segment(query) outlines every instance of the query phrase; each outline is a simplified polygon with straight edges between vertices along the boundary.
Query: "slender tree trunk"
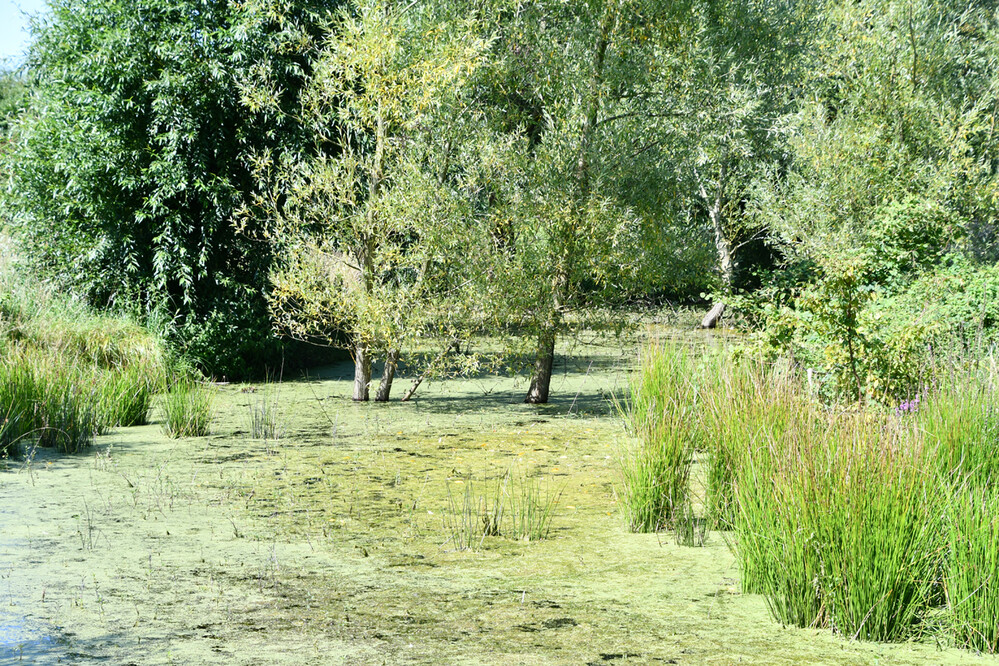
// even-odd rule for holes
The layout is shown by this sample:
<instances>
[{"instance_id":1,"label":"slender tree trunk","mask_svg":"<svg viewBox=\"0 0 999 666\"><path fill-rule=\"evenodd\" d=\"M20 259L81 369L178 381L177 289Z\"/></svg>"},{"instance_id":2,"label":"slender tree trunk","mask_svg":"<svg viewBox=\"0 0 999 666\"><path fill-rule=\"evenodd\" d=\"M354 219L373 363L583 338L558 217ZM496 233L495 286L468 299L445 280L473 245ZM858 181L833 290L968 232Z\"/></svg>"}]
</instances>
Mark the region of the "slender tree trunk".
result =
<instances>
[{"instance_id":1,"label":"slender tree trunk","mask_svg":"<svg viewBox=\"0 0 999 666\"><path fill-rule=\"evenodd\" d=\"M369 401L369 389L371 378L371 362L370 353L366 343L358 342L355 346L354 352L355 370L353 396L353 401Z\"/></svg>"},{"instance_id":2,"label":"slender tree trunk","mask_svg":"<svg viewBox=\"0 0 999 666\"><path fill-rule=\"evenodd\" d=\"M709 217L713 228L715 244L718 256L718 265L722 280L723 293L730 294L733 286L734 278L734 260L731 242L725 230L723 210L727 177L727 167L723 164L720 172L718 184L713 201L709 196L703 184L700 184L700 192L708 206ZM722 301L715 304L700 323L702 328L715 328L725 311L727 305Z\"/></svg>"},{"instance_id":3,"label":"slender tree trunk","mask_svg":"<svg viewBox=\"0 0 999 666\"><path fill-rule=\"evenodd\" d=\"M538 346L530 388L525 402L531 404L543 404L548 402L549 398L551 380L553 369L556 334L556 329L552 327L544 330L539 334Z\"/></svg>"},{"instance_id":4,"label":"slender tree trunk","mask_svg":"<svg viewBox=\"0 0 999 666\"><path fill-rule=\"evenodd\" d=\"M366 296L372 294L374 283L374 242L372 233L375 220L374 203L379 193L382 177L383 144L385 137L385 130L380 109L377 124L375 157L371 168L367 217L368 229L360 238L356 251L360 286ZM367 342L357 342L354 350L355 370L353 401L368 401L371 378L371 356Z\"/></svg>"},{"instance_id":5,"label":"slender tree trunk","mask_svg":"<svg viewBox=\"0 0 999 666\"><path fill-rule=\"evenodd\" d=\"M397 349L391 349L388 354L384 365L382 377L375 398L375 402L387 402L389 399L394 377L397 367L400 351Z\"/></svg>"},{"instance_id":6,"label":"slender tree trunk","mask_svg":"<svg viewBox=\"0 0 999 666\"><path fill-rule=\"evenodd\" d=\"M551 323L544 328L540 334L530 388L525 401L530 404L548 403L556 339L562 320L564 303L569 289L578 235L583 227L580 223L587 212L591 190L590 149L599 121L600 104L603 86L606 54L620 9L620 0L611 0L607 4L594 45L591 75L588 94L579 137L579 152L574 176L577 190L572 212L568 225L557 234L563 237L562 247L555 259L556 264L552 295Z\"/></svg>"}]
</instances>

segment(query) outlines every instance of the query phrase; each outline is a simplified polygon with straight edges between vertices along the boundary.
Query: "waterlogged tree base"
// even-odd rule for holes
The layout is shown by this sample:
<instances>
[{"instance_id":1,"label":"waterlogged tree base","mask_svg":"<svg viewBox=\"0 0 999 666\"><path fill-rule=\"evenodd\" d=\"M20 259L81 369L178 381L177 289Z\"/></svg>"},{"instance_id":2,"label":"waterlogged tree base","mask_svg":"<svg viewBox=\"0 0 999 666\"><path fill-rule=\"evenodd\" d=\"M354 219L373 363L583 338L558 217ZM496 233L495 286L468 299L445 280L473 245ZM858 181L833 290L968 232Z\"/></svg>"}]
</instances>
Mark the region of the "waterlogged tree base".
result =
<instances>
[{"instance_id":1,"label":"waterlogged tree base","mask_svg":"<svg viewBox=\"0 0 999 666\"><path fill-rule=\"evenodd\" d=\"M175 441L162 436L159 421L98 439L97 456L61 458L44 451L24 470L15 461L0 476L0 566L4 596L0 612L0 661L23 656L23 663L64 663L395 664L767 663L996 663L967 652L924 644L885 645L845 641L826 631L784 629L770 619L762 596L739 594L738 570L722 536L712 532L704 548L677 547L670 538L628 533L617 505L619 425L600 396L599 387L622 385L625 378L610 369L635 358L632 348L615 355L569 358L565 384L547 407L523 405L523 384L499 378L437 383L422 388L420 401L380 405L352 403L351 364L327 372L346 380L282 384L277 415L287 434L276 443L248 439L244 416L254 396L233 385L220 391L218 417L211 437ZM549 540L527 543L500 536L487 536L475 551L458 551L445 543L446 484L458 484L464 474L495 479L513 466L563 490Z\"/></svg>"}]
</instances>

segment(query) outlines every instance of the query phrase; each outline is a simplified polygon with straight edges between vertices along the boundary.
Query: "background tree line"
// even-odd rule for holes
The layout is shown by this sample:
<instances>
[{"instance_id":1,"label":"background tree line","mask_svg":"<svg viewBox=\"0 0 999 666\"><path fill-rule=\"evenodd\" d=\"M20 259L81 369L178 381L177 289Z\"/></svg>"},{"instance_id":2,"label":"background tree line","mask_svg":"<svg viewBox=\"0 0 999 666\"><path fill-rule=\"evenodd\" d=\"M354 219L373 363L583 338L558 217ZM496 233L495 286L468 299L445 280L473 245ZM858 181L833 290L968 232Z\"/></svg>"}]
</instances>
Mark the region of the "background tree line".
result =
<instances>
[{"instance_id":1,"label":"background tree line","mask_svg":"<svg viewBox=\"0 0 999 666\"><path fill-rule=\"evenodd\" d=\"M129 311L157 326L209 371L236 377L277 362L283 338L346 347L356 361L355 399L367 399L374 360L383 368L376 399L388 399L397 364L434 347L416 375L455 360L447 351L484 332L531 356L528 402L547 402L558 339L573 329L621 323L613 308L639 302L709 298L736 309L767 345L786 351L828 376L828 391L863 399L907 392L929 348L986 340L995 321L997 44L995 4L946 0L622 0L348 1L52 0L50 15L36 23L29 62L19 76L4 78L4 219L29 270L104 307Z\"/></svg>"}]
</instances>

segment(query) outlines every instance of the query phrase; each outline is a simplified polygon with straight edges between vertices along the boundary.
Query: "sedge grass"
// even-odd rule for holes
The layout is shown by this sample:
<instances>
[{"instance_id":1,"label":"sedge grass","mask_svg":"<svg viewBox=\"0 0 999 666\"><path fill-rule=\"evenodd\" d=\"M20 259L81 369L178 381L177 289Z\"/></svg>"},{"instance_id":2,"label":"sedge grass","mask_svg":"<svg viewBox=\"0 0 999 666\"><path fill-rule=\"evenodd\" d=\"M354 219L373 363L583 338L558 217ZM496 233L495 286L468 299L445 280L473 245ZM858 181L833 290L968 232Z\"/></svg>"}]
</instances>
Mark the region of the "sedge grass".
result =
<instances>
[{"instance_id":1,"label":"sedge grass","mask_svg":"<svg viewBox=\"0 0 999 666\"><path fill-rule=\"evenodd\" d=\"M950 610L950 628L958 644L975 650L992 653L999 652L999 492L975 485L963 485L957 490L949 513L948 538L949 544L945 581L945 588Z\"/></svg>"},{"instance_id":2,"label":"sedge grass","mask_svg":"<svg viewBox=\"0 0 999 666\"><path fill-rule=\"evenodd\" d=\"M654 340L643 351L639 370L631 380L629 400L622 409L633 437L632 444L622 449L621 470L624 487L624 508L629 529L636 532L653 532L672 527L674 517L689 501L689 483L692 460L698 433L698 408L694 373L697 367L692 354L681 346Z\"/></svg>"},{"instance_id":3,"label":"sedge grass","mask_svg":"<svg viewBox=\"0 0 999 666\"><path fill-rule=\"evenodd\" d=\"M448 510L444 514L444 525L449 543L459 550L474 550L481 546L486 537L504 537L524 542L539 541L549 538L563 490L555 490L541 479L511 468L501 477L493 481L475 482L470 475L452 481L446 485ZM454 492L451 486L460 486L460 494Z\"/></svg>"},{"instance_id":4,"label":"sedge grass","mask_svg":"<svg viewBox=\"0 0 999 666\"><path fill-rule=\"evenodd\" d=\"M213 395L202 383L190 378L182 377L174 383L162 398L162 402L165 418L163 429L166 435L171 438L197 437L209 435L213 412Z\"/></svg>"},{"instance_id":5,"label":"sedge grass","mask_svg":"<svg viewBox=\"0 0 999 666\"><path fill-rule=\"evenodd\" d=\"M932 467L934 452L924 445L916 428L892 418L882 419L853 414L839 419L819 451L819 461L808 461L816 479L815 511L810 514L821 549L823 570L822 588L833 627L847 637L867 640L896 641L907 639L918 630L917 623L930 606L943 553L942 507L946 506L948 492Z\"/></svg>"}]
</instances>

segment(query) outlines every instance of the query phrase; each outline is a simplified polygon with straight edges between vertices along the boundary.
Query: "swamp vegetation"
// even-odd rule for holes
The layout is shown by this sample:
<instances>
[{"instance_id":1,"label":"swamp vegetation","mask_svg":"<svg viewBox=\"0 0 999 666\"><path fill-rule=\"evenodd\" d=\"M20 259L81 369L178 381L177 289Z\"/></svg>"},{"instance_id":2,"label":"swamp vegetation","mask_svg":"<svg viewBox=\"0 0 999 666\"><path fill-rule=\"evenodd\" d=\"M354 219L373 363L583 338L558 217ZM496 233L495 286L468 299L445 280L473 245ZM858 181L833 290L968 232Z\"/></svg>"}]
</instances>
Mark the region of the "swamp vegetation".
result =
<instances>
[{"instance_id":1,"label":"swamp vegetation","mask_svg":"<svg viewBox=\"0 0 999 666\"><path fill-rule=\"evenodd\" d=\"M620 452L627 438L609 395L627 385L626 370L635 360L634 342L579 346L574 355L561 358L553 379L562 397L543 409L522 404L523 380L488 376L430 384L418 400L372 408L352 402L352 365L329 366L309 378L268 385L214 387L216 414L210 436L172 440L161 431L162 408L153 409L151 425L125 428L99 438L86 455L64 457L42 448L29 460L11 460L1 476L3 602L0 613L4 651L26 663L185 663L733 663L974 663L977 656L930 639L891 644L849 641L818 629L783 628L770 619L764 596L742 592L740 570L725 533L709 530L703 547L678 546L672 533L631 533L622 512ZM505 533L477 537L468 549L455 542L447 522L470 482L478 493L511 472L559 494L547 540L526 541ZM265 394L281 427L281 437L252 438L249 415ZM695 461L691 474L697 494L705 471Z\"/></svg>"},{"instance_id":2,"label":"swamp vegetation","mask_svg":"<svg viewBox=\"0 0 999 666\"><path fill-rule=\"evenodd\" d=\"M0 80L0 659L39 663L995 663L999 622L999 410L999 9L985 0L51 0L33 22L26 62Z\"/></svg>"}]
</instances>

